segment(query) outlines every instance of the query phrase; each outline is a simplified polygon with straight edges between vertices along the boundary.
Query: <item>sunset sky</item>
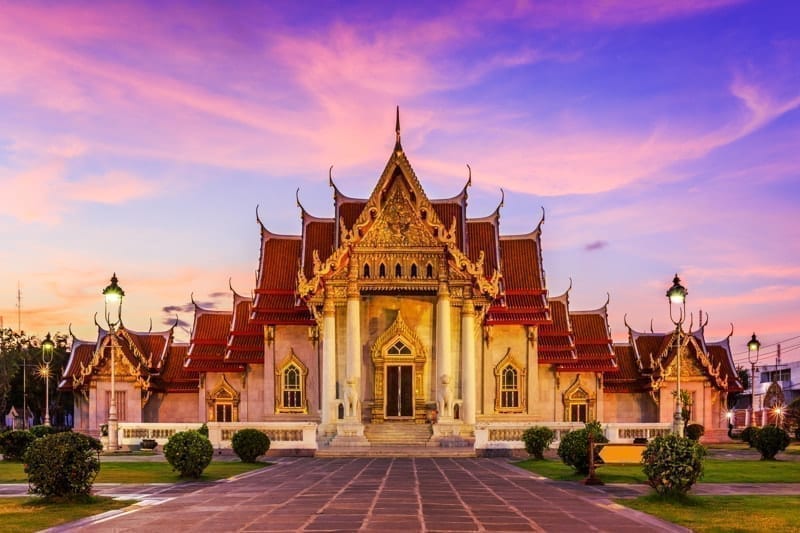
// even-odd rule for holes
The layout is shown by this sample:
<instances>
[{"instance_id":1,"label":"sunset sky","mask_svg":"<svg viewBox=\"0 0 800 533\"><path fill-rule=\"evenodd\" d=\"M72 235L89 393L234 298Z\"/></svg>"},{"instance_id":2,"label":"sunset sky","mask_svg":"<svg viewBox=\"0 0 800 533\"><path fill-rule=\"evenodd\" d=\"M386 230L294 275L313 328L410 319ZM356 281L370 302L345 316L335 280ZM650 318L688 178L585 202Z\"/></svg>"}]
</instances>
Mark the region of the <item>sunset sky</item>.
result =
<instances>
[{"instance_id":1,"label":"sunset sky","mask_svg":"<svg viewBox=\"0 0 800 533\"><path fill-rule=\"evenodd\" d=\"M134 330L167 329L177 308L181 321L191 323L190 300L230 309L229 281L240 294L251 293L260 250L256 206L265 225L275 233L300 233L295 188L309 213L326 217L334 214L327 168L344 194L366 198L377 180L394 146L395 105L400 105L403 147L430 198L451 197L463 189L471 165L470 217L491 214L505 189L500 228L505 235L529 232L546 209L542 243L549 294L561 294L572 281L571 306L575 310L600 308L610 292L610 325L615 340L627 337L622 317L639 330L671 328L665 292L677 271L689 290L688 310L709 313L708 340L726 337L733 322L735 362L746 359L744 342L755 331L763 342L762 361L773 362L776 342L783 341L784 360L800 359L800 3L795 1L657 0L553 1L534 2L106 2L3 2L0 7L0 310L5 327L17 328L17 286L22 290L22 330L41 335L71 327L79 337L94 338L93 315L104 307L100 293L115 270L126 293L123 318Z\"/></svg>"}]
</instances>

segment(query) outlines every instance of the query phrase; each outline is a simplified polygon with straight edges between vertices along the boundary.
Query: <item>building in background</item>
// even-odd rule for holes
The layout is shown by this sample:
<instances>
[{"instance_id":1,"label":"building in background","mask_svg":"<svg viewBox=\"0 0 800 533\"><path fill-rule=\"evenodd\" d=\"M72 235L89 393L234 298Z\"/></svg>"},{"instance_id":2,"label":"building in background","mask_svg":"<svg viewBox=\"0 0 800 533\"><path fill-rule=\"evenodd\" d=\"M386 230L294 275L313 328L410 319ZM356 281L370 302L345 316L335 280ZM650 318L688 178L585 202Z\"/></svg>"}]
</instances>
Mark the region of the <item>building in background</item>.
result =
<instances>
[{"instance_id":1,"label":"building in background","mask_svg":"<svg viewBox=\"0 0 800 533\"><path fill-rule=\"evenodd\" d=\"M613 344L608 324L608 301L594 310L571 310L568 291L555 297L548 292L542 261L543 218L524 235L502 235L499 209L476 217L466 209L471 178L457 195L444 199L428 199L402 147L398 118L396 144L370 196L359 198L344 195L331 180L335 209L332 217L315 217L300 206L302 223L297 236L276 235L261 224L260 266L252 298L231 291L232 306L229 312L196 307L190 343L173 343L172 330L142 333L119 327L114 344L100 327L96 341L76 340L60 388L75 391L75 428L94 432L108 418L110 361L116 360L117 402L120 422L192 422L249 423L278 421L313 423L321 446L366 446L390 429L424 427L426 441L471 444L476 431L516 424L558 424L596 420L606 423L670 423L673 417L678 353L681 359L682 385L691 397L690 421L704 425L709 438L724 437L727 430L727 394L741 390L727 339L707 342L702 328L680 335L680 348L674 333L644 333L629 328L627 344Z\"/></svg>"}]
</instances>

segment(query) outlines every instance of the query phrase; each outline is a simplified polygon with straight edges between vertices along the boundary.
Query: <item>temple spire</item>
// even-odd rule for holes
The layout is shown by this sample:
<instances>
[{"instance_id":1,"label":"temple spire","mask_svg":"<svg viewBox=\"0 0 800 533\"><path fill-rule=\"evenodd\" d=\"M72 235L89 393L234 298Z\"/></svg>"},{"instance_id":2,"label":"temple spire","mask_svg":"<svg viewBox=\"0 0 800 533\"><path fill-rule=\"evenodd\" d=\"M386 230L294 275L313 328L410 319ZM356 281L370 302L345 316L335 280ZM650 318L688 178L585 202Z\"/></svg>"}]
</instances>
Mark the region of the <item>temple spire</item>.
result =
<instances>
[{"instance_id":1,"label":"temple spire","mask_svg":"<svg viewBox=\"0 0 800 533\"><path fill-rule=\"evenodd\" d=\"M401 143L400 127L399 104L396 109L396 143L394 148L395 152L402 152L403 150Z\"/></svg>"}]
</instances>

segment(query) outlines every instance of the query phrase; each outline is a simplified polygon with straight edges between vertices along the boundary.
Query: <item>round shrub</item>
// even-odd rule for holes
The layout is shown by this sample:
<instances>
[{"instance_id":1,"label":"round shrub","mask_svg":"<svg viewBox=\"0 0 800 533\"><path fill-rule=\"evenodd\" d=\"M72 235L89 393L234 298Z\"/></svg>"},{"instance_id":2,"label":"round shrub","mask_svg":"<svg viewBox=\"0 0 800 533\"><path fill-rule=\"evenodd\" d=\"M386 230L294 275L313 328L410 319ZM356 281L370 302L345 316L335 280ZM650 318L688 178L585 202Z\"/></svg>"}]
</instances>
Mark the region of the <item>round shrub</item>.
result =
<instances>
[{"instance_id":1,"label":"round shrub","mask_svg":"<svg viewBox=\"0 0 800 533\"><path fill-rule=\"evenodd\" d=\"M761 454L763 460L774 460L776 454L781 451L785 450L789 444L790 440L789 434L783 429L774 425L769 425L764 427L756 434L753 445Z\"/></svg>"},{"instance_id":2,"label":"round shrub","mask_svg":"<svg viewBox=\"0 0 800 533\"><path fill-rule=\"evenodd\" d=\"M704 426L700 424L689 424L686 428L685 433L686 437L690 438L692 440L697 442L704 434Z\"/></svg>"},{"instance_id":3,"label":"round shrub","mask_svg":"<svg viewBox=\"0 0 800 533\"><path fill-rule=\"evenodd\" d=\"M235 453L240 458L242 462L251 463L256 462L257 458L267 452L270 446L270 439L266 434L256 429L248 428L237 431L232 438L232 446Z\"/></svg>"},{"instance_id":4,"label":"round shrub","mask_svg":"<svg viewBox=\"0 0 800 533\"><path fill-rule=\"evenodd\" d=\"M0 450L2 450L4 460L14 460L18 461L22 459L28 446L37 439L30 431L24 430L12 430L0 433Z\"/></svg>"},{"instance_id":5,"label":"round shrub","mask_svg":"<svg viewBox=\"0 0 800 533\"><path fill-rule=\"evenodd\" d=\"M100 469L99 451L103 449L99 440L79 433L59 432L36 440L30 445L24 457L30 488L28 492L46 497L71 498L89 495L95 478Z\"/></svg>"},{"instance_id":6,"label":"round shrub","mask_svg":"<svg viewBox=\"0 0 800 533\"><path fill-rule=\"evenodd\" d=\"M64 430L53 426L38 425L30 428L29 430L35 438L41 438L45 436L61 432Z\"/></svg>"},{"instance_id":7,"label":"round shrub","mask_svg":"<svg viewBox=\"0 0 800 533\"><path fill-rule=\"evenodd\" d=\"M588 474L589 468L588 448L589 444L589 434L592 434L595 443L604 443L608 442L602 432L601 425L597 422L586 423L585 428L569 432L562 436L557 452L563 463L573 467L578 472L582 474ZM595 460L599 459L596 454Z\"/></svg>"},{"instance_id":8,"label":"round shrub","mask_svg":"<svg viewBox=\"0 0 800 533\"><path fill-rule=\"evenodd\" d=\"M525 444L526 451L537 459L543 459L543 453L553 441L555 437L555 433L550 428L542 426L534 426L525 430L521 438Z\"/></svg>"},{"instance_id":9,"label":"round shrub","mask_svg":"<svg viewBox=\"0 0 800 533\"><path fill-rule=\"evenodd\" d=\"M685 494L703 475L703 459L705 455L705 448L697 442L689 438L671 435L657 437L649 443L643 454L644 473L648 479L648 483L660 496L673 496Z\"/></svg>"},{"instance_id":10,"label":"round shrub","mask_svg":"<svg viewBox=\"0 0 800 533\"><path fill-rule=\"evenodd\" d=\"M200 477L204 469L210 464L213 454L213 447L210 441L197 431L189 430L173 434L163 448L165 457L174 470L179 472L180 476L196 478Z\"/></svg>"},{"instance_id":11,"label":"round shrub","mask_svg":"<svg viewBox=\"0 0 800 533\"><path fill-rule=\"evenodd\" d=\"M760 432L761 428L754 426L747 426L741 433L740 438L750 446L751 448L754 447L755 441L759 432Z\"/></svg>"}]
</instances>

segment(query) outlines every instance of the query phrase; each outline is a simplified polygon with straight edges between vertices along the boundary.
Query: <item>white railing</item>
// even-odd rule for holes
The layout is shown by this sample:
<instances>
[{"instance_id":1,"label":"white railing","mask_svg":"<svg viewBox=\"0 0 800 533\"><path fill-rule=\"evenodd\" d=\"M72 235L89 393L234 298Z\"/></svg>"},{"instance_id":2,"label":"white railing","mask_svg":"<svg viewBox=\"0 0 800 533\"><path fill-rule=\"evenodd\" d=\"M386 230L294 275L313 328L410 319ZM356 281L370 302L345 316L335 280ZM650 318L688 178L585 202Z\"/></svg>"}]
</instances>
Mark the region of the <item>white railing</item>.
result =
<instances>
[{"instance_id":1,"label":"white railing","mask_svg":"<svg viewBox=\"0 0 800 533\"><path fill-rule=\"evenodd\" d=\"M231 449L231 439L236 431L246 428L253 428L263 432L271 439L270 449L300 449L313 450L317 449L316 436L317 424L310 422L234 422L224 423L211 422L206 424L209 432L208 436L215 449ZM119 422L119 444L126 447L138 447L143 439L153 439L160 445L164 445L172 434L182 431L200 429L201 423L145 423Z\"/></svg>"},{"instance_id":2,"label":"white railing","mask_svg":"<svg viewBox=\"0 0 800 533\"><path fill-rule=\"evenodd\" d=\"M553 430L557 436L550 448L557 448L563 434L586 426L581 422L489 422L476 424L475 431L475 449L523 449L522 435L525 430L534 426L546 426ZM671 423L601 423L605 436L613 443L632 443L635 438L644 438L651 439L657 436L671 433Z\"/></svg>"}]
</instances>

